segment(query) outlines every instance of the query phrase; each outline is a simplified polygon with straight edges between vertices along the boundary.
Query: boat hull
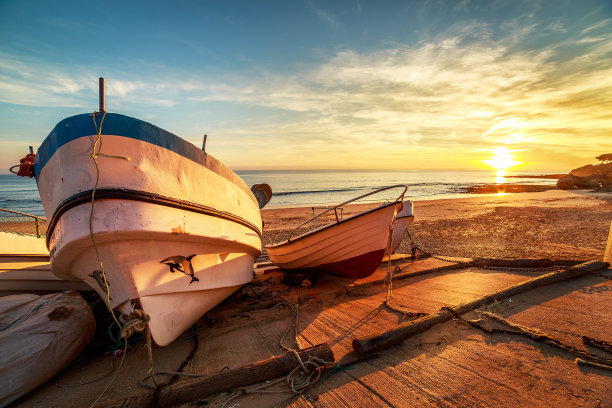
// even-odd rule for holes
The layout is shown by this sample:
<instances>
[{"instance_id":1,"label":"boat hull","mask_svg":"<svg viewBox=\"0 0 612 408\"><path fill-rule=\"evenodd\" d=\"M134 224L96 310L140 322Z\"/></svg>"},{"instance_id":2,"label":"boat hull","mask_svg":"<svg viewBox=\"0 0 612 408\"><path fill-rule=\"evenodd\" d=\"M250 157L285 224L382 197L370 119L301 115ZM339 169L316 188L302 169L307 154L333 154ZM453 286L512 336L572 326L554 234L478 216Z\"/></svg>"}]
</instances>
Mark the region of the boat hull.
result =
<instances>
[{"instance_id":1,"label":"boat hull","mask_svg":"<svg viewBox=\"0 0 612 408\"><path fill-rule=\"evenodd\" d=\"M101 132L101 145L96 142L98 136L91 117L78 116L61 121L40 148L35 167L40 195L49 222L48 243L52 270L59 278L83 280L98 292L110 308L126 313L140 307L150 318L149 327L154 341L160 346L170 343L209 310L252 278L252 265L261 248L261 220L257 201L241 179L215 159L183 140L148 123L121 115L107 114ZM94 146L101 146L101 151L97 150L97 166L91 156Z\"/></svg>"},{"instance_id":2,"label":"boat hull","mask_svg":"<svg viewBox=\"0 0 612 408\"><path fill-rule=\"evenodd\" d=\"M368 276L376 270L382 261L389 238L389 228L402 203L390 203L346 219L334 224L322 227L280 244L272 245L266 247L270 261L285 270L299 273L324 272L351 279L360 279Z\"/></svg>"},{"instance_id":3,"label":"boat hull","mask_svg":"<svg viewBox=\"0 0 612 408\"><path fill-rule=\"evenodd\" d=\"M391 242L391 254L395 252L401 243L403 239L407 226L411 224L414 220L413 211L413 203L409 200L405 200L403 204L403 208L396 216L393 222L392 226L393 230ZM388 249L385 253L385 256L389 254Z\"/></svg>"}]
</instances>

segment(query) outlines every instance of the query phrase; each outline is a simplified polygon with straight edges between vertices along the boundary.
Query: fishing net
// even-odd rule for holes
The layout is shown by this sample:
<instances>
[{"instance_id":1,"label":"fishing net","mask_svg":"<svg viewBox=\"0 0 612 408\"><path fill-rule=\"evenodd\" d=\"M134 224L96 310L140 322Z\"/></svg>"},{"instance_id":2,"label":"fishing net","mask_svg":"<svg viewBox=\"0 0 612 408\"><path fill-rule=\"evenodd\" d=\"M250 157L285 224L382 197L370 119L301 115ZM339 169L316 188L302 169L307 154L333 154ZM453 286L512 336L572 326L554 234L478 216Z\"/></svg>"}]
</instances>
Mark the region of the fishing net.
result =
<instances>
[{"instance_id":1,"label":"fishing net","mask_svg":"<svg viewBox=\"0 0 612 408\"><path fill-rule=\"evenodd\" d=\"M47 222L45 218L39 217L32 215L9 210L4 209L0 209L0 232L12 233L22 235L42 237L46 235L47 226Z\"/></svg>"}]
</instances>

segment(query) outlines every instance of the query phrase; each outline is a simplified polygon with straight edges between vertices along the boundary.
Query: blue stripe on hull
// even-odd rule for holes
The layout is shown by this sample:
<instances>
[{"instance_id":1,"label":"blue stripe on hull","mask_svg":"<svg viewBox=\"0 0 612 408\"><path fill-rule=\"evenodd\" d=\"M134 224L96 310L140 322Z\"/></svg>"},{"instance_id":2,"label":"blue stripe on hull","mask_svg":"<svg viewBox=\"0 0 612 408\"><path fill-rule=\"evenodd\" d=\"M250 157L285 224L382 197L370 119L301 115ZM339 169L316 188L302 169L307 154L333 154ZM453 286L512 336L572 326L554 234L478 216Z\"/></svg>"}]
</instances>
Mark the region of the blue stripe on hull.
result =
<instances>
[{"instance_id":1,"label":"blue stripe on hull","mask_svg":"<svg viewBox=\"0 0 612 408\"><path fill-rule=\"evenodd\" d=\"M203 166L206 162L206 156L202 151L192 144L171 133L144 121L120 114L106 113L102 127L102 134L122 136L139 140L153 144L172 151ZM58 123L53 130L42 143L37 152L34 166L36 181L47 162L60 147L69 142L78 138L97 134L91 114L82 114L67 118ZM102 115L97 115L96 120L99 128Z\"/></svg>"}]
</instances>

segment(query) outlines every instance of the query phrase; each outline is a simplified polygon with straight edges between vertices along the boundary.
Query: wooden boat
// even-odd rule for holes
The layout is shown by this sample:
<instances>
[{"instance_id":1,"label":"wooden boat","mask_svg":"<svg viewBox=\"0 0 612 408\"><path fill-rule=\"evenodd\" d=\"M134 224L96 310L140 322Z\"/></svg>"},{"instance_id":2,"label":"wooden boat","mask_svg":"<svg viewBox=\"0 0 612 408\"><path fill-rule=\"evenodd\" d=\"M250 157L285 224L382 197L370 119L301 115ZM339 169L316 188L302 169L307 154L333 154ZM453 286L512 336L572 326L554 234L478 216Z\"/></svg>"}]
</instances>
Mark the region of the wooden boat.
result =
<instances>
[{"instance_id":1,"label":"wooden boat","mask_svg":"<svg viewBox=\"0 0 612 408\"><path fill-rule=\"evenodd\" d=\"M150 318L149 326L153 340L159 345L166 345L197 321L201 316L252 278L254 258L260 254L262 222L257 201L247 185L233 172L207 153L173 134L144 121L118 114L106 113L101 105L101 113L77 115L61 121L39 147L34 164L34 172L48 223L47 241L53 272L60 278L78 278L93 287L111 308L127 314L135 308L142 309Z\"/></svg>"},{"instance_id":2,"label":"wooden boat","mask_svg":"<svg viewBox=\"0 0 612 408\"><path fill-rule=\"evenodd\" d=\"M411 224L414 220L413 211L413 203L409 200L405 200L404 203L403 208L396 216L392 224L393 232L391 241L390 252L392 254L397 250L403 239L407 226ZM390 254L389 253L388 249L385 254L386 255Z\"/></svg>"},{"instance_id":3,"label":"wooden boat","mask_svg":"<svg viewBox=\"0 0 612 408\"><path fill-rule=\"evenodd\" d=\"M403 202L403 197L407 187L403 185L396 185L378 190L358 197L331 208L325 211L302 224L292 231L287 241L265 247L270 261L282 269L295 273L313 273L324 272L352 279L363 278L370 275L377 269L381 262L388 244L390 227L397 213L402 210ZM338 218L338 208L358 200L394 188L402 188L402 193L394 200L380 205L374 208L343 219ZM336 216L336 221L320 227L293 238L295 231L318 218L332 211Z\"/></svg>"}]
</instances>

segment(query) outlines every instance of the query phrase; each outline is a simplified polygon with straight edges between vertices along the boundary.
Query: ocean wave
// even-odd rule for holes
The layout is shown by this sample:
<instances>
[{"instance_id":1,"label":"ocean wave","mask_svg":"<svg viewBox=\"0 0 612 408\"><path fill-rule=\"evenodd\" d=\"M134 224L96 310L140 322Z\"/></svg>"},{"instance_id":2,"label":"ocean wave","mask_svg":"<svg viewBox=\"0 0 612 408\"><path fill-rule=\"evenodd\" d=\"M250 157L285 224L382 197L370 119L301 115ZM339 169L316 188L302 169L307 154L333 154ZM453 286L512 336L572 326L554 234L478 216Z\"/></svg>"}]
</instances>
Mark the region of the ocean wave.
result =
<instances>
[{"instance_id":1,"label":"ocean wave","mask_svg":"<svg viewBox=\"0 0 612 408\"><path fill-rule=\"evenodd\" d=\"M29 199L9 198L0 198L0 203L12 203L33 204L38 204L42 205L41 200L39 199Z\"/></svg>"},{"instance_id":2,"label":"ocean wave","mask_svg":"<svg viewBox=\"0 0 612 408\"><path fill-rule=\"evenodd\" d=\"M286 196L295 195L310 194L333 193L345 192L356 191L364 190L366 188L360 187L355 188L335 189L313 190L287 191L283 192L273 192L273 196Z\"/></svg>"}]
</instances>

